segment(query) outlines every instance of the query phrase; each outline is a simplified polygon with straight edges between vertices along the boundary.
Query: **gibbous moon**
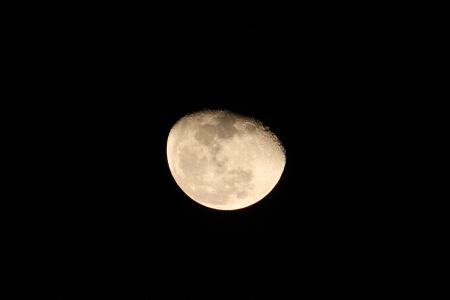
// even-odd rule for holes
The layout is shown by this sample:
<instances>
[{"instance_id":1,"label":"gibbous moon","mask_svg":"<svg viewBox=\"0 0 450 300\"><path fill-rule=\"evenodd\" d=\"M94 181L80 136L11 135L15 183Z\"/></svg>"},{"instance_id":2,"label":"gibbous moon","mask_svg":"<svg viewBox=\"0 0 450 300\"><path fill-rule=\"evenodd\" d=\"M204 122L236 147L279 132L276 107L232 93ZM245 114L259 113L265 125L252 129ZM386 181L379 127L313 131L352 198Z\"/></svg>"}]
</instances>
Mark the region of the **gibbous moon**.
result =
<instances>
[{"instance_id":1,"label":"gibbous moon","mask_svg":"<svg viewBox=\"0 0 450 300\"><path fill-rule=\"evenodd\" d=\"M259 122L251 118L226 111L214 110L208 110L187 115L179 120L172 128L169 134L167 144L167 157L170 171L179 187L191 198L200 204L210 208L221 210L235 210L249 206L261 200L275 187L283 172L286 160L284 149L277 137Z\"/></svg>"}]
</instances>

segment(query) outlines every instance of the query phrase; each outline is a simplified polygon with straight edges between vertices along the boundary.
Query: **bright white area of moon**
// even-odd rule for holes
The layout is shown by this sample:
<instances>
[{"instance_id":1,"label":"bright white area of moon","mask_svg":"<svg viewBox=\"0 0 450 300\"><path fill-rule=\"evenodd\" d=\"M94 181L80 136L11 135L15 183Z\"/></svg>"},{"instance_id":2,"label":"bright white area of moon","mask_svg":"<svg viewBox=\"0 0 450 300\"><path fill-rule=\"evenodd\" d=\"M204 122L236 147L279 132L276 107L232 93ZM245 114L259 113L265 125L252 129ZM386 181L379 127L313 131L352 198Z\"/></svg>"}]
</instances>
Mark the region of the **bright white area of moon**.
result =
<instances>
[{"instance_id":1,"label":"bright white area of moon","mask_svg":"<svg viewBox=\"0 0 450 300\"><path fill-rule=\"evenodd\" d=\"M210 208L221 210L232 210L244 208L258 202L271 192L279 180L283 172L286 160L284 148L275 135L256 120L226 111L208 110L187 115L179 120L170 131L167 143L167 155L170 171L179 187L191 198L200 204Z\"/></svg>"}]
</instances>

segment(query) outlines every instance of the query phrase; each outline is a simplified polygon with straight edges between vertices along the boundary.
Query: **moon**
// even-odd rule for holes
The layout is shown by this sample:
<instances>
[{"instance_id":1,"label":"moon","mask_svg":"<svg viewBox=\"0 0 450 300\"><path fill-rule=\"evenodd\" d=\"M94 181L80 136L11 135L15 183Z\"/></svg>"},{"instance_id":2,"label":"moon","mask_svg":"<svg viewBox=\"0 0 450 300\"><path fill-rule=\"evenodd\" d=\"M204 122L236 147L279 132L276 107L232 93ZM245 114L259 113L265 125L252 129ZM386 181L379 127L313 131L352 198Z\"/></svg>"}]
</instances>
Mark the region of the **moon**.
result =
<instances>
[{"instance_id":1,"label":"moon","mask_svg":"<svg viewBox=\"0 0 450 300\"><path fill-rule=\"evenodd\" d=\"M167 142L167 159L171 174L182 191L199 204L216 210L234 210L244 208L254 204L269 194L278 182L283 172L286 161L285 151L279 139L267 128L260 122L252 118L227 111L219 110L206 110L189 114L177 121L170 131Z\"/></svg>"}]
</instances>

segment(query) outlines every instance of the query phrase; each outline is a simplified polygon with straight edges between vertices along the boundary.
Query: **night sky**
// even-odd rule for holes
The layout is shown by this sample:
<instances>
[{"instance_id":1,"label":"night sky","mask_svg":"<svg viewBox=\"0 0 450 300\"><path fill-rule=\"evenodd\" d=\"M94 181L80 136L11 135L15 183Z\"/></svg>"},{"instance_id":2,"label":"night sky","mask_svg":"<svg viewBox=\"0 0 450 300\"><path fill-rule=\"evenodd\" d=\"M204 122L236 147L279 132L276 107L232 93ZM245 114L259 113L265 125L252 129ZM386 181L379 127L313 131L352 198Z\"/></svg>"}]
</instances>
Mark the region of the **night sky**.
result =
<instances>
[{"instance_id":1,"label":"night sky","mask_svg":"<svg viewBox=\"0 0 450 300\"><path fill-rule=\"evenodd\" d=\"M60 296L89 295L91 290L101 294L121 294L140 299L154 295L185 295L194 291L215 290L220 293L239 288L260 292L270 289L311 288L354 288L368 281L373 259L364 255L364 220L374 215L372 207L382 195L377 183L383 171L383 110L364 88L363 70L371 59L360 45L348 42L339 18L329 19L299 7L214 7L134 5L108 1L92 1L85 8L74 30L74 38L67 55L61 59L61 74L67 74L68 89L61 87L60 119L70 119L70 129L59 129L49 140L58 145L51 156L57 166L51 192L45 201L29 205L28 223L23 223L24 267L23 278L39 289L51 285ZM166 143L169 131L175 122L185 114L203 109L224 109L256 118L269 127L279 138L286 150L286 166L280 181L268 196L253 206L237 211L217 211L199 205L183 193L170 174L166 157Z\"/></svg>"}]
</instances>

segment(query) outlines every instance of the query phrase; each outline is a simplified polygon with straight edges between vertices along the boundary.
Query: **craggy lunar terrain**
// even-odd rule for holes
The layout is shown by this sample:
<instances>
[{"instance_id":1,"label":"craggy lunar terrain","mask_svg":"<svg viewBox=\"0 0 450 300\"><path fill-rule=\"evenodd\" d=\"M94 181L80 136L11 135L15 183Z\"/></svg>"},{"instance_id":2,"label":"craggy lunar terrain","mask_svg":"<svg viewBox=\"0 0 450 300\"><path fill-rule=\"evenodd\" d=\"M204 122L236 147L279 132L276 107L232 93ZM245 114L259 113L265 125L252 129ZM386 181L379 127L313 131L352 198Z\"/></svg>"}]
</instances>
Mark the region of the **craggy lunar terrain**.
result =
<instances>
[{"instance_id":1,"label":"craggy lunar terrain","mask_svg":"<svg viewBox=\"0 0 450 300\"><path fill-rule=\"evenodd\" d=\"M203 111L187 115L179 120L170 131L167 144L167 156L170 170L176 182L185 193L195 201L210 208L222 210L234 210L249 206L264 198L275 187L283 172L286 160L284 149L278 139L260 123L253 119L229 112L228 111Z\"/></svg>"}]
</instances>

